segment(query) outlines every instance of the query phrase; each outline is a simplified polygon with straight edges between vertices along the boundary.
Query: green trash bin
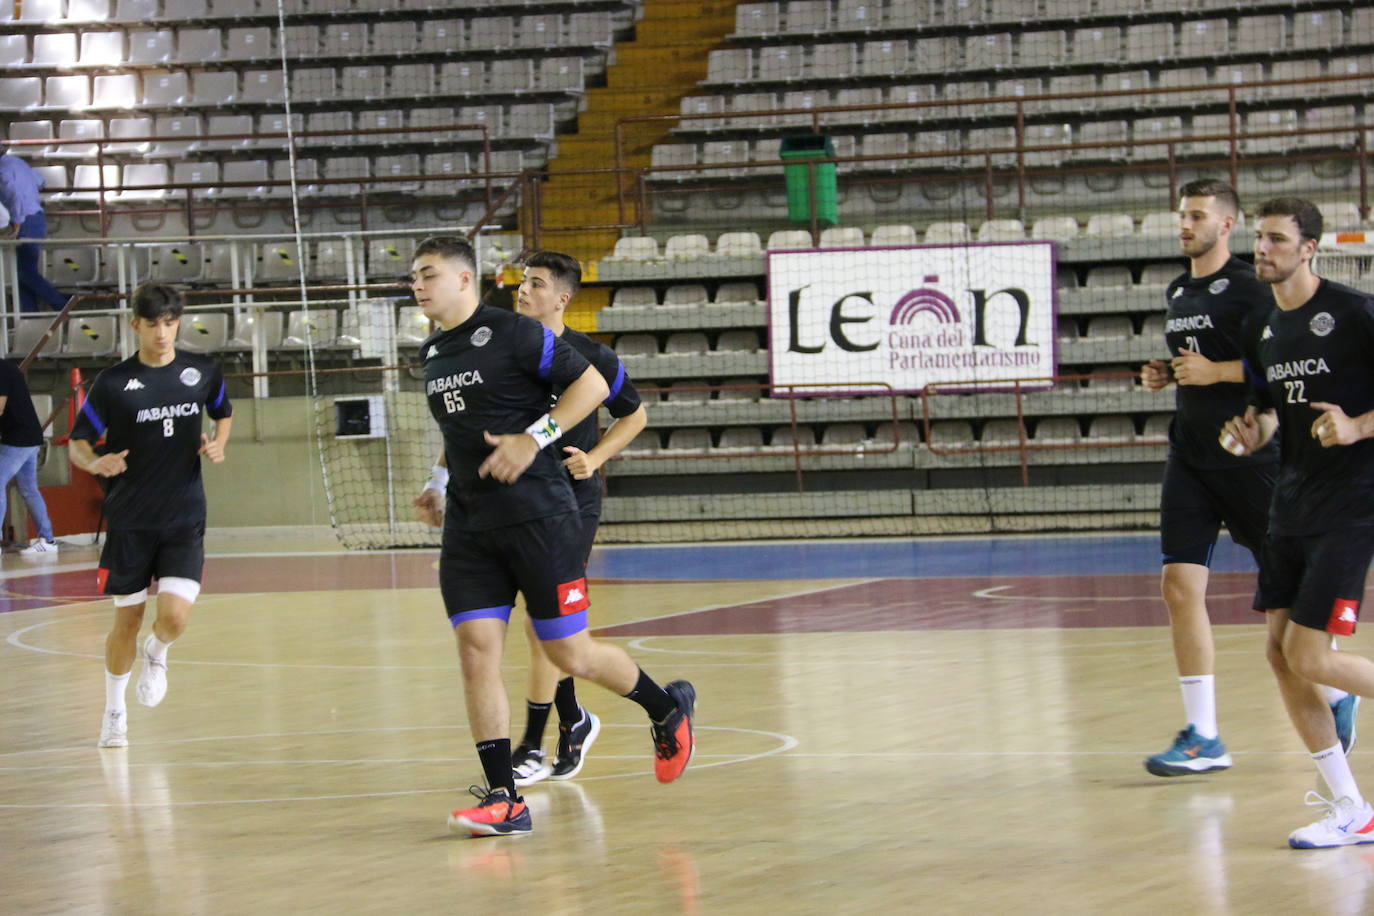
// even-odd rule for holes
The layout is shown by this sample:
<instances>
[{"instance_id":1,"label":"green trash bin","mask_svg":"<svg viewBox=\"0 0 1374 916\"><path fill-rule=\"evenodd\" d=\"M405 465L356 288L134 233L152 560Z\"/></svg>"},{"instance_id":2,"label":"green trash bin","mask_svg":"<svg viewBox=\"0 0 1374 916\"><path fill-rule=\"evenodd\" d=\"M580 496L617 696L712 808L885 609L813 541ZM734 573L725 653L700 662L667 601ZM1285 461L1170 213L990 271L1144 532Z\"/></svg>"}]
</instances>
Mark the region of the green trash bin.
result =
<instances>
[{"instance_id":1,"label":"green trash bin","mask_svg":"<svg viewBox=\"0 0 1374 916\"><path fill-rule=\"evenodd\" d=\"M831 137L819 134L785 136L781 141L780 156L784 161L784 171L789 219L796 223L811 224L811 175L814 171L816 215L818 225L825 227L838 225L838 195L835 163L820 163L809 167L804 160L833 157L835 153Z\"/></svg>"}]
</instances>

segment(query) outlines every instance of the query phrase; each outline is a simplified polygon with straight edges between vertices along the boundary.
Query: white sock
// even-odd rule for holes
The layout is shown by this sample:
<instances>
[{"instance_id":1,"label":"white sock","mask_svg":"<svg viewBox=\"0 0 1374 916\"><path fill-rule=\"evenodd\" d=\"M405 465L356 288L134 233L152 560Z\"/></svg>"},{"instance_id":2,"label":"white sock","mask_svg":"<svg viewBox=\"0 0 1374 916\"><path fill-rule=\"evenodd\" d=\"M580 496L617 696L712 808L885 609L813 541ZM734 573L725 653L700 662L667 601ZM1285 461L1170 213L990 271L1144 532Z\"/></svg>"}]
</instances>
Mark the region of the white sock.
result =
<instances>
[{"instance_id":1,"label":"white sock","mask_svg":"<svg viewBox=\"0 0 1374 916\"><path fill-rule=\"evenodd\" d=\"M1349 798L1357 806L1363 806L1364 800L1359 790L1341 746L1338 743L1332 747L1311 755L1320 773L1330 790L1333 802L1342 798Z\"/></svg>"},{"instance_id":2,"label":"white sock","mask_svg":"<svg viewBox=\"0 0 1374 916\"><path fill-rule=\"evenodd\" d=\"M1199 736L1208 739L1215 739L1218 735L1218 731L1215 701L1214 675L1179 677L1188 724L1192 725Z\"/></svg>"},{"instance_id":3,"label":"white sock","mask_svg":"<svg viewBox=\"0 0 1374 916\"><path fill-rule=\"evenodd\" d=\"M150 633L149 637L145 643L145 651L150 659L158 661L165 661L168 650L173 643L164 643L154 634Z\"/></svg>"},{"instance_id":4,"label":"white sock","mask_svg":"<svg viewBox=\"0 0 1374 916\"><path fill-rule=\"evenodd\" d=\"M126 712L125 691L132 672L121 675L115 675L106 670L105 675L106 697L106 712Z\"/></svg>"}]
</instances>

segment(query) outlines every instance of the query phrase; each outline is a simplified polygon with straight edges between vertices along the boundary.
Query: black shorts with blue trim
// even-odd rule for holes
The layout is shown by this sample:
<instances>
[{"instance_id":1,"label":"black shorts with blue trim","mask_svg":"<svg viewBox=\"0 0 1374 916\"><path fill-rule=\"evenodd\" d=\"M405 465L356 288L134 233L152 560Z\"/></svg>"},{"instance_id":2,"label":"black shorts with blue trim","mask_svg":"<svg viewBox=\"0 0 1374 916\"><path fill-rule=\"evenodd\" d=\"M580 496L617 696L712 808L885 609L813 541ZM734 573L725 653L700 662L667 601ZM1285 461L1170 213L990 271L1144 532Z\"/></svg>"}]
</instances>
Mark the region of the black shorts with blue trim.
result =
<instances>
[{"instance_id":1,"label":"black shorts with blue trim","mask_svg":"<svg viewBox=\"0 0 1374 916\"><path fill-rule=\"evenodd\" d=\"M1161 495L1161 550L1163 563L1189 563L1208 566L1222 523L1226 525L1233 541L1250 550L1258 562L1267 529L1269 508L1277 473L1277 463L1267 462L1227 469L1200 470L1171 457L1166 462Z\"/></svg>"},{"instance_id":2,"label":"black shorts with blue trim","mask_svg":"<svg viewBox=\"0 0 1374 916\"><path fill-rule=\"evenodd\" d=\"M99 587L102 594L118 596L135 594L149 587L151 580L174 577L201 582L204 563L204 523L168 529L108 530L102 550L97 573Z\"/></svg>"},{"instance_id":3,"label":"black shorts with blue trim","mask_svg":"<svg viewBox=\"0 0 1374 916\"><path fill-rule=\"evenodd\" d=\"M588 604L582 522L577 512L566 513L487 530L469 531L445 524L438 576L446 613L452 626L474 619L497 618L508 621L517 593L521 594L537 635L542 640L561 639L586 629Z\"/></svg>"},{"instance_id":4,"label":"black shorts with blue trim","mask_svg":"<svg viewBox=\"0 0 1374 916\"><path fill-rule=\"evenodd\" d=\"M1352 635L1355 631L1369 567L1374 555L1374 527L1354 527L1306 536L1270 535L1264 544L1256 594L1253 605L1256 610L1288 609L1290 622L1337 635Z\"/></svg>"}]
</instances>

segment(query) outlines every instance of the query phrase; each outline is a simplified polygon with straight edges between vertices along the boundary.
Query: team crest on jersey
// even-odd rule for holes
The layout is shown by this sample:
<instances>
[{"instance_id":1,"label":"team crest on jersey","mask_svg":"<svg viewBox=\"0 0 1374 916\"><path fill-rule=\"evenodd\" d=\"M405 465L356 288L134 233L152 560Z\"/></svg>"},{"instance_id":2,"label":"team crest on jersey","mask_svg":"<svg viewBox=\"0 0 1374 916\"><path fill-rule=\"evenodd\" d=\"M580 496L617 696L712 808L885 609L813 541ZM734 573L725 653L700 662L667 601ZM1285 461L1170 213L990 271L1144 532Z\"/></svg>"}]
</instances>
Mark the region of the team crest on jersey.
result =
<instances>
[{"instance_id":1,"label":"team crest on jersey","mask_svg":"<svg viewBox=\"0 0 1374 916\"><path fill-rule=\"evenodd\" d=\"M188 367L181 372L179 377L181 382L188 387L196 386L202 379L202 375L200 371L193 367Z\"/></svg>"},{"instance_id":2,"label":"team crest on jersey","mask_svg":"<svg viewBox=\"0 0 1374 916\"><path fill-rule=\"evenodd\" d=\"M1324 337L1330 334L1334 330L1335 324L1333 316L1327 312L1321 312L1314 316L1309 323L1309 328L1312 333L1319 337Z\"/></svg>"},{"instance_id":3,"label":"team crest on jersey","mask_svg":"<svg viewBox=\"0 0 1374 916\"><path fill-rule=\"evenodd\" d=\"M491 339L493 333L489 327L483 326L474 331L470 339L473 346L477 347L481 347L487 344Z\"/></svg>"},{"instance_id":4,"label":"team crest on jersey","mask_svg":"<svg viewBox=\"0 0 1374 916\"><path fill-rule=\"evenodd\" d=\"M1223 277L1214 281L1209 285L1208 290L1211 294L1216 295L1222 293L1229 287L1230 283L1228 278Z\"/></svg>"}]
</instances>

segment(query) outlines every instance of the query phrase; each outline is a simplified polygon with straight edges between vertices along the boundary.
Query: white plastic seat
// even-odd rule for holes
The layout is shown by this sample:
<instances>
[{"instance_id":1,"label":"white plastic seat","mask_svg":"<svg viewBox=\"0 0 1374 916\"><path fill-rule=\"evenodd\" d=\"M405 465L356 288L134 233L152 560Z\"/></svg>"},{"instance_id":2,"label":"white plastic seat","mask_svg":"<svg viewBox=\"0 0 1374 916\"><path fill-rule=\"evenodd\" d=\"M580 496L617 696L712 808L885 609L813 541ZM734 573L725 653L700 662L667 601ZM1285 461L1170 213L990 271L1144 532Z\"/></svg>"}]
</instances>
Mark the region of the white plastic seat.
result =
<instances>
[{"instance_id":1,"label":"white plastic seat","mask_svg":"<svg viewBox=\"0 0 1374 916\"><path fill-rule=\"evenodd\" d=\"M1026 231L1023 223L1017 219L996 219L984 221L979 227L976 238L980 242L1009 241L1023 241L1026 237Z\"/></svg>"},{"instance_id":2,"label":"white plastic seat","mask_svg":"<svg viewBox=\"0 0 1374 916\"><path fill-rule=\"evenodd\" d=\"M737 5L735 13L735 34L742 36L762 36L780 33L779 3L773 2L765 3L744 3Z\"/></svg>"},{"instance_id":3,"label":"white plastic seat","mask_svg":"<svg viewBox=\"0 0 1374 916\"><path fill-rule=\"evenodd\" d=\"M1117 265L1095 266L1088 271L1085 286L1089 288L1099 289L1104 288L1124 288L1132 285L1131 271L1128 267Z\"/></svg>"},{"instance_id":4,"label":"white plastic seat","mask_svg":"<svg viewBox=\"0 0 1374 916\"><path fill-rule=\"evenodd\" d=\"M704 235L698 234L672 235L667 241L664 251L664 256L669 260L693 260L710 255L710 240Z\"/></svg>"},{"instance_id":5,"label":"white plastic seat","mask_svg":"<svg viewBox=\"0 0 1374 916\"><path fill-rule=\"evenodd\" d=\"M555 129L553 105L546 103L512 105L507 114L505 135L517 137L533 137L539 139L553 139Z\"/></svg>"},{"instance_id":6,"label":"white plastic seat","mask_svg":"<svg viewBox=\"0 0 1374 916\"><path fill-rule=\"evenodd\" d=\"M212 108L235 103L238 98L238 74L234 71L203 71L192 74L192 104L198 107Z\"/></svg>"},{"instance_id":7,"label":"white plastic seat","mask_svg":"<svg viewBox=\"0 0 1374 916\"><path fill-rule=\"evenodd\" d=\"M124 41L124 32L88 32L81 35L79 63L84 66L101 66L108 67L121 65L125 62Z\"/></svg>"},{"instance_id":8,"label":"white plastic seat","mask_svg":"<svg viewBox=\"0 0 1374 916\"><path fill-rule=\"evenodd\" d=\"M405 155L377 157L373 162L372 174L374 178L386 178L395 179L376 184L377 191L388 192L416 193L421 189L421 181L418 176L421 170L419 154L405 154Z\"/></svg>"},{"instance_id":9,"label":"white plastic seat","mask_svg":"<svg viewBox=\"0 0 1374 916\"><path fill-rule=\"evenodd\" d=\"M284 98L285 92L284 77L280 70L250 70L243 73L241 101L259 104L280 104Z\"/></svg>"},{"instance_id":10,"label":"white plastic seat","mask_svg":"<svg viewBox=\"0 0 1374 916\"><path fill-rule=\"evenodd\" d=\"M294 281L299 279L304 263L295 242L278 242L264 243L258 246L257 255L257 266L255 272L255 282L276 281Z\"/></svg>"},{"instance_id":11,"label":"white plastic seat","mask_svg":"<svg viewBox=\"0 0 1374 916\"><path fill-rule=\"evenodd\" d=\"M22 121L17 120L9 122L7 134L10 141L26 140L38 140L47 141L54 139L53 128L53 122L49 120L40 120ZM53 148L47 146L24 144L22 147L23 155L35 157L47 156L52 154Z\"/></svg>"},{"instance_id":12,"label":"white plastic seat","mask_svg":"<svg viewBox=\"0 0 1374 916\"><path fill-rule=\"evenodd\" d=\"M63 120L59 122L57 139L65 141L90 141L88 142L69 142L54 147L51 155L55 158L74 158L81 159L92 158L96 155L97 145L95 141L104 137L104 122L97 120Z\"/></svg>"},{"instance_id":13,"label":"white plastic seat","mask_svg":"<svg viewBox=\"0 0 1374 916\"><path fill-rule=\"evenodd\" d=\"M1104 214L1094 214L1090 216L1085 229L1085 236L1089 238L1119 238L1133 235L1135 230L1134 221L1129 214L1117 213L1108 213Z\"/></svg>"},{"instance_id":14,"label":"white plastic seat","mask_svg":"<svg viewBox=\"0 0 1374 916\"><path fill-rule=\"evenodd\" d=\"M1285 109L1250 112L1245 116L1244 129L1246 135L1240 142L1240 152L1250 154L1281 153L1298 146L1301 140L1295 135L1298 128L1298 119L1296 111ZM1290 134L1286 136L1256 137L1248 136L1257 133L1281 133Z\"/></svg>"},{"instance_id":15,"label":"white plastic seat","mask_svg":"<svg viewBox=\"0 0 1374 916\"><path fill-rule=\"evenodd\" d=\"M763 441L762 430L757 427L732 427L722 429L718 442L718 450L752 451L763 449Z\"/></svg>"},{"instance_id":16,"label":"white plastic seat","mask_svg":"<svg viewBox=\"0 0 1374 916\"><path fill-rule=\"evenodd\" d=\"M321 193L328 196L351 195L357 194L370 176L371 160L365 156L326 157L323 166L323 178L332 182L321 185Z\"/></svg>"},{"instance_id":17,"label":"white plastic seat","mask_svg":"<svg viewBox=\"0 0 1374 916\"><path fill-rule=\"evenodd\" d=\"M1063 444L1080 442L1082 438L1082 432L1077 420L1070 417L1050 417L1041 419L1035 424L1033 441L1040 444Z\"/></svg>"},{"instance_id":18,"label":"white plastic seat","mask_svg":"<svg viewBox=\"0 0 1374 916\"><path fill-rule=\"evenodd\" d=\"M322 56L337 57L363 57L369 52L367 24L359 22L327 24L320 36L320 52Z\"/></svg>"},{"instance_id":19,"label":"white plastic seat","mask_svg":"<svg viewBox=\"0 0 1374 916\"><path fill-rule=\"evenodd\" d=\"M193 198L211 197L218 196L221 192L219 166L217 162L177 162L173 164L172 183L180 185L202 185L202 187L183 189L177 193L184 195L188 189Z\"/></svg>"},{"instance_id":20,"label":"white plastic seat","mask_svg":"<svg viewBox=\"0 0 1374 916\"><path fill-rule=\"evenodd\" d=\"M788 81L801 79L804 71L805 55L803 46L766 46L756 50L758 67L757 78L761 81Z\"/></svg>"},{"instance_id":21,"label":"white plastic seat","mask_svg":"<svg viewBox=\"0 0 1374 916\"><path fill-rule=\"evenodd\" d=\"M1036 220L1032 227L1031 238L1038 240L1049 240L1061 242L1073 241L1079 237L1079 225L1075 217L1063 216L1057 217L1043 217Z\"/></svg>"},{"instance_id":22,"label":"white plastic seat","mask_svg":"<svg viewBox=\"0 0 1374 916\"><path fill-rule=\"evenodd\" d=\"M169 29L132 32L129 36L128 62L132 64L159 65L168 63L175 58L175 33Z\"/></svg>"},{"instance_id":23,"label":"white plastic seat","mask_svg":"<svg viewBox=\"0 0 1374 916\"><path fill-rule=\"evenodd\" d=\"M1169 145L1162 143L1149 143L1144 141L1154 141L1170 139L1181 139L1183 135L1182 118L1179 116L1145 118L1134 121L1132 125L1132 139L1131 158L1135 160L1160 160L1168 158ZM1173 147L1176 156L1181 149L1181 145L1176 143Z\"/></svg>"},{"instance_id":24,"label":"white plastic seat","mask_svg":"<svg viewBox=\"0 0 1374 916\"><path fill-rule=\"evenodd\" d=\"M427 153L422 160L422 171L426 177L425 190L430 193L456 193L467 184L465 178L469 173L468 155L462 152L452 153Z\"/></svg>"},{"instance_id":25,"label":"white plastic seat","mask_svg":"<svg viewBox=\"0 0 1374 916\"><path fill-rule=\"evenodd\" d=\"M290 87L293 98L303 101L322 100L334 100L338 94L336 74L334 69L329 67L299 68L291 72Z\"/></svg>"},{"instance_id":26,"label":"white plastic seat","mask_svg":"<svg viewBox=\"0 0 1374 916\"><path fill-rule=\"evenodd\" d=\"M343 99L356 100L372 100L386 97L386 67L379 65L370 66L347 66L340 69L339 88L339 97Z\"/></svg>"},{"instance_id":27,"label":"white plastic seat","mask_svg":"<svg viewBox=\"0 0 1374 916\"><path fill-rule=\"evenodd\" d=\"M1146 214L1141 220L1140 235L1148 237L1165 237L1177 235L1179 228L1179 219L1177 214L1169 211L1157 211Z\"/></svg>"},{"instance_id":28,"label":"white plastic seat","mask_svg":"<svg viewBox=\"0 0 1374 916\"><path fill-rule=\"evenodd\" d=\"M217 28L182 28L177 30L176 45L174 61L185 64L193 64L216 61L222 58L223 54L222 32Z\"/></svg>"},{"instance_id":29,"label":"white plastic seat","mask_svg":"<svg viewBox=\"0 0 1374 916\"><path fill-rule=\"evenodd\" d=\"M1162 288L1166 286L1181 274L1184 269L1176 262L1146 264L1142 269L1139 285ZM1170 214L1174 219L1173 224L1175 233L1177 230L1178 223L1176 215Z\"/></svg>"},{"instance_id":30,"label":"white plastic seat","mask_svg":"<svg viewBox=\"0 0 1374 916\"><path fill-rule=\"evenodd\" d=\"M961 44L960 39L954 36L919 38L911 43L911 62L904 70L909 73L946 74L959 71Z\"/></svg>"},{"instance_id":31,"label":"white plastic seat","mask_svg":"<svg viewBox=\"0 0 1374 916\"><path fill-rule=\"evenodd\" d=\"M716 394L716 400L728 402L759 402L763 386L754 378L728 378L723 380Z\"/></svg>"},{"instance_id":32,"label":"white plastic seat","mask_svg":"<svg viewBox=\"0 0 1374 916\"><path fill-rule=\"evenodd\" d=\"M338 336L339 312L333 309L324 308L308 311L299 310L290 312L287 316L285 334L278 346L282 349L329 348L335 346Z\"/></svg>"},{"instance_id":33,"label":"white plastic seat","mask_svg":"<svg viewBox=\"0 0 1374 916\"><path fill-rule=\"evenodd\" d=\"M47 260L46 271L48 278L57 285L85 285L93 283L98 279L100 268L100 253L98 248L93 246L74 246L70 247L49 247L46 251Z\"/></svg>"},{"instance_id":34,"label":"white plastic seat","mask_svg":"<svg viewBox=\"0 0 1374 916\"><path fill-rule=\"evenodd\" d=\"M274 58L274 51L271 30L265 27L229 28L225 37L225 49L223 53L223 60L236 61L266 60Z\"/></svg>"},{"instance_id":35,"label":"white plastic seat","mask_svg":"<svg viewBox=\"0 0 1374 916\"><path fill-rule=\"evenodd\" d=\"M1332 9L1292 13L1293 36L1292 47L1297 50L1311 50L1339 46L1342 42L1344 27L1341 11Z\"/></svg>"},{"instance_id":36,"label":"white plastic seat","mask_svg":"<svg viewBox=\"0 0 1374 916\"><path fill-rule=\"evenodd\" d=\"M178 108L187 105L190 100L191 91L188 76L185 72L160 71L151 71L143 73L142 103L149 108Z\"/></svg>"},{"instance_id":37,"label":"white plastic seat","mask_svg":"<svg viewBox=\"0 0 1374 916\"><path fill-rule=\"evenodd\" d=\"M708 338L704 332L694 331L688 331L669 334L665 342L663 351L665 355L702 355L710 351Z\"/></svg>"},{"instance_id":38,"label":"white plastic seat","mask_svg":"<svg viewBox=\"0 0 1374 916\"><path fill-rule=\"evenodd\" d=\"M1129 317L1124 315L1100 315L1092 317L1089 321L1085 338L1094 339L1121 339L1128 338L1134 335L1133 325Z\"/></svg>"},{"instance_id":39,"label":"white plastic seat","mask_svg":"<svg viewBox=\"0 0 1374 916\"><path fill-rule=\"evenodd\" d=\"M115 8L114 21L127 22L147 23L157 19L160 13L160 8L159 0L117 0Z\"/></svg>"},{"instance_id":40,"label":"white plastic seat","mask_svg":"<svg viewBox=\"0 0 1374 916\"><path fill-rule=\"evenodd\" d=\"M1230 44L1229 23L1226 19L1187 20L1180 24L1178 58L1199 58L1210 59L1231 52Z\"/></svg>"},{"instance_id":41,"label":"white plastic seat","mask_svg":"<svg viewBox=\"0 0 1374 916\"><path fill-rule=\"evenodd\" d=\"M410 21L387 21L374 23L371 28L371 49L374 54L408 54L413 52L417 44L417 23Z\"/></svg>"},{"instance_id":42,"label":"white plastic seat","mask_svg":"<svg viewBox=\"0 0 1374 916\"><path fill-rule=\"evenodd\" d=\"M553 58L545 57L539 61L537 73L538 87L543 91L569 91L582 92L586 86L582 59L577 57L561 57Z\"/></svg>"},{"instance_id":43,"label":"white plastic seat","mask_svg":"<svg viewBox=\"0 0 1374 916\"><path fill-rule=\"evenodd\" d=\"M861 227L841 227L837 226L823 229L820 234L819 247L824 248L854 248L863 247L866 241Z\"/></svg>"},{"instance_id":44,"label":"white plastic seat","mask_svg":"<svg viewBox=\"0 0 1374 916\"><path fill-rule=\"evenodd\" d=\"M613 251L608 260L616 260L647 261L658 259L659 255L658 243L653 237L624 237L617 240Z\"/></svg>"},{"instance_id":45,"label":"white plastic seat","mask_svg":"<svg viewBox=\"0 0 1374 916\"><path fill-rule=\"evenodd\" d=\"M1138 337L1151 341L1158 341L1164 338L1166 326L1166 315L1162 313L1154 313L1146 316L1142 324ZM1147 265L1147 270L1151 267L1170 267L1177 270L1176 265ZM1143 276L1141 285L1146 285ZM1156 284L1160 287L1165 284Z\"/></svg>"},{"instance_id":46,"label":"white plastic seat","mask_svg":"<svg viewBox=\"0 0 1374 916\"><path fill-rule=\"evenodd\" d=\"M712 301L716 304L752 304L759 301L759 292L753 281L730 281L720 284Z\"/></svg>"},{"instance_id":47,"label":"white plastic seat","mask_svg":"<svg viewBox=\"0 0 1374 916\"><path fill-rule=\"evenodd\" d=\"M102 357L114 354L118 346L118 328L117 319L113 316L86 316L78 313L70 318L67 324L65 339L65 344L60 352L65 356L78 357Z\"/></svg>"},{"instance_id":48,"label":"white plastic seat","mask_svg":"<svg viewBox=\"0 0 1374 916\"><path fill-rule=\"evenodd\" d=\"M664 392L664 400L673 403L704 403L710 399L710 392L704 388L701 382L693 380L683 380L669 383Z\"/></svg>"},{"instance_id":49,"label":"white plastic seat","mask_svg":"<svg viewBox=\"0 0 1374 916\"><path fill-rule=\"evenodd\" d=\"M75 167L71 186L66 193L67 199L93 201L101 197L101 186L107 189L118 187L120 180L120 166L112 164L103 166L80 164Z\"/></svg>"},{"instance_id":50,"label":"white plastic seat","mask_svg":"<svg viewBox=\"0 0 1374 916\"><path fill-rule=\"evenodd\" d=\"M10 336L11 358L21 358L27 356L38 343L52 322L52 316L44 317L20 317L16 319ZM38 354L40 356L55 356L59 351L62 341L62 329L58 328L49 339Z\"/></svg>"},{"instance_id":51,"label":"white plastic seat","mask_svg":"<svg viewBox=\"0 0 1374 916\"><path fill-rule=\"evenodd\" d=\"M124 189L111 197L114 200L123 203L138 201L160 200L166 196L165 186L171 181L167 163L134 163L124 167L122 177Z\"/></svg>"},{"instance_id":52,"label":"white plastic seat","mask_svg":"<svg viewBox=\"0 0 1374 916\"><path fill-rule=\"evenodd\" d=\"M810 233L804 230L777 230L770 234L765 248L769 251L784 249L811 249L815 247Z\"/></svg>"},{"instance_id":53,"label":"white plastic seat","mask_svg":"<svg viewBox=\"0 0 1374 916\"><path fill-rule=\"evenodd\" d=\"M627 455L638 454L650 454L657 453L661 447L659 432L653 429L644 429L625 448L623 453Z\"/></svg>"},{"instance_id":54,"label":"white plastic seat","mask_svg":"<svg viewBox=\"0 0 1374 916\"><path fill-rule=\"evenodd\" d=\"M705 286L701 284L680 284L671 286L664 292L663 305L704 305L709 299Z\"/></svg>"},{"instance_id":55,"label":"white plastic seat","mask_svg":"<svg viewBox=\"0 0 1374 916\"><path fill-rule=\"evenodd\" d=\"M698 428L674 429L669 433L667 450L695 452L704 452L711 448L710 430Z\"/></svg>"},{"instance_id":56,"label":"white plastic seat","mask_svg":"<svg viewBox=\"0 0 1374 916\"><path fill-rule=\"evenodd\" d=\"M926 229L924 240L926 244L953 244L972 242L972 236L969 226L961 221L937 221L931 223Z\"/></svg>"},{"instance_id":57,"label":"white plastic seat","mask_svg":"<svg viewBox=\"0 0 1374 916\"><path fill-rule=\"evenodd\" d=\"M906 246L918 244L918 235L913 226L901 224L890 224L876 227L872 235L871 244L875 246Z\"/></svg>"},{"instance_id":58,"label":"white plastic seat","mask_svg":"<svg viewBox=\"0 0 1374 916\"><path fill-rule=\"evenodd\" d=\"M1161 22L1159 23L1138 24L1128 26L1125 35L1125 52L1124 59L1129 62L1149 62L1175 58L1173 23Z\"/></svg>"},{"instance_id":59,"label":"white plastic seat","mask_svg":"<svg viewBox=\"0 0 1374 916\"><path fill-rule=\"evenodd\" d=\"M657 342L652 334L625 334L616 339L614 347L615 352L622 358L630 357L655 356L659 352Z\"/></svg>"},{"instance_id":60,"label":"white plastic seat","mask_svg":"<svg viewBox=\"0 0 1374 916\"><path fill-rule=\"evenodd\" d=\"M644 307L653 306L658 304L657 294L652 287L619 287L614 292L611 303L612 307Z\"/></svg>"},{"instance_id":61,"label":"white plastic seat","mask_svg":"<svg viewBox=\"0 0 1374 916\"><path fill-rule=\"evenodd\" d=\"M208 150L244 150L250 148L253 142L254 127L252 115L211 115L206 125L206 138L201 148Z\"/></svg>"},{"instance_id":62,"label":"white plastic seat","mask_svg":"<svg viewBox=\"0 0 1374 916\"><path fill-rule=\"evenodd\" d=\"M615 27L610 11L575 12L569 15L567 25L566 44L573 47L584 46L607 47L613 43Z\"/></svg>"},{"instance_id":63,"label":"white plastic seat","mask_svg":"<svg viewBox=\"0 0 1374 916\"><path fill-rule=\"evenodd\" d=\"M314 146L338 149L350 138L353 127L353 114L349 111L312 112L306 120L305 129L306 136L302 137L299 142L303 146Z\"/></svg>"},{"instance_id":64,"label":"white plastic seat","mask_svg":"<svg viewBox=\"0 0 1374 916\"><path fill-rule=\"evenodd\" d=\"M718 352L757 352L760 348L758 333L751 329L731 329L720 332L714 350Z\"/></svg>"},{"instance_id":65,"label":"white plastic seat","mask_svg":"<svg viewBox=\"0 0 1374 916\"><path fill-rule=\"evenodd\" d=\"M750 231L723 232L716 240L716 255L720 257L760 257L763 252L762 244L757 233Z\"/></svg>"},{"instance_id":66,"label":"white plastic seat","mask_svg":"<svg viewBox=\"0 0 1374 916\"><path fill-rule=\"evenodd\" d=\"M515 46L515 33L513 16L480 16L469 21L467 32L469 47L496 50Z\"/></svg>"},{"instance_id":67,"label":"white plastic seat","mask_svg":"<svg viewBox=\"0 0 1374 916\"><path fill-rule=\"evenodd\" d=\"M700 174L691 170L671 168L677 166L695 165L697 161L697 147L693 144L654 144L651 154L651 165L656 171L650 173L651 180L682 180L696 177Z\"/></svg>"},{"instance_id":68,"label":"white plastic seat","mask_svg":"<svg viewBox=\"0 0 1374 916\"><path fill-rule=\"evenodd\" d=\"M33 36L30 61L36 66L68 68L77 62L78 50L78 39L76 33L40 33Z\"/></svg>"},{"instance_id":69,"label":"white plastic seat","mask_svg":"<svg viewBox=\"0 0 1374 916\"><path fill-rule=\"evenodd\" d=\"M50 76L43 81L44 89L43 107L76 110L84 109L90 106L90 79L84 75L74 75L70 76Z\"/></svg>"},{"instance_id":70,"label":"white plastic seat","mask_svg":"<svg viewBox=\"0 0 1374 916\"><path fill-rule=\"evenodd\" d=\"M466 47L464 21L460 19L429 20L419 31L418 44L414 50L424 53L451 53Z\"/></svg>"},{"instance_id":71,"label":"white plastic seat","mask_svg":"<svg viewBox=\"0 0 1374 916\"><path fill-rule=\"evenodd\" d=\"M397 344L403 346L415 346L424 342L431 333L431 322L420 306L404 306L399 309L397 317L396 336Z\"/></svg>"},{"instance_id":72,"label":"white plastic seat","mask_svg":"<svg viewBox=\"0 0 1374 916\"><path fill-rule=\"evenodd\" d=\"M1013 36L1009 33L992 33L972 36L966 39L964 51L965 68L969 70L996 69L1003 69L1011 67L1013 62Z\"/></svg>"},{"instance_id":73,"label":"white plastic seat","mask_svg":"<svg viewBox=\"0 0 1374 916\"><path fill-rule=\"evenodd\" d=\"M284 316L283 312L262 310L258 312L246 312L239 315L234 324L233 335L225 349L248 349L252 347L255 332L261 334L265 348L271 350L280 348L284 335Z\"/></svg>"},{"instance_id":74,"label":"white plastic seat","mask_svg":"<svg viewBox=\"0 0 1374 916\"><path fill-rule=\"evenodd\" d=\"M384 238L371 238L367 240L366 256L369 274L379 276L403 276L409 272L413 254L418 241L413 237L404 236L390 239Z\"/></svg>"},{"instance_id":75,"label":"white plastic seat","mask_svg":"<svg viewBox=\"0 0 1374 916\"><path fill-rule=\"evenodd\" d=\"M226 348L229 341L229 314L225 312L198 311L184 313L178 332L177 341L178 348L197 353L214 353Z\"/></svg>"},{"instance_id":76,"label":"white plastic seat","mask_svg":"<svg viewBox=\"0 0 1374 916\"><path fill-rule=\"evenodd\" d=\"M148 248L150 277L158 280L175 281L188 281L200 279L204 265L204 254L200 246L193 243L176 242L156 244Z\"/></svg>"},{"instance_id":77,"label":"white plastic seat","mask_svg":"<svg viewBox=\"0 0 1374 916\"><path fill-rule=\"evenodd\" d=\"M861 47L861 61L859 72L861 76L884 77L892 77L906 73L911 64L911 50L906 40L885 39L865 41Z\"/></svg>"},{"instance_id":78,"label":"white plastic seat","mask_svg":"<svg viewBox=\"0 0 1374 916\"><path fill-rule=\"evenodd\" d=\"M152 141L153 145L147 154L150 158L180 158L198 149L203 132L202 119L198 114L185 116L159 117L153 123L153 137L162 138Z\"/></svg>"},{"instance_id":79,"label":"white plastic seat","mask_svg":"<svg viewBox=\"0 0 1374 916\"><path fill-rule=\"evenodd\" d=\"M267 183L270 179L269 162L265 160L234 160L223 163L222 180L225 186L222 193L227 197L248 197L259 198L268 195ZM251 183L244 186L232 188L228 185Z\"/></svg>"}]
</instances>

